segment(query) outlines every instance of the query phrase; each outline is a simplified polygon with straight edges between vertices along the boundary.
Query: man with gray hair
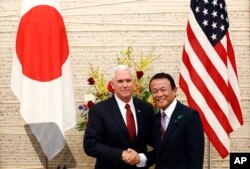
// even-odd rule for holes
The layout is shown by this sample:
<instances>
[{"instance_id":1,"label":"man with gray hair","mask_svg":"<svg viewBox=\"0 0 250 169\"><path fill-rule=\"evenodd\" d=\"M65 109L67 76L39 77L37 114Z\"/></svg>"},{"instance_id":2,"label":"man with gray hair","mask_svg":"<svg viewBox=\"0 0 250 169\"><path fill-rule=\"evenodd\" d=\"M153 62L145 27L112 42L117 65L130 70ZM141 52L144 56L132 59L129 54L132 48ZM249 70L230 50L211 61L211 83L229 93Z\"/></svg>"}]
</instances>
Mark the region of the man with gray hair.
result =
<instances>
[{"instance_id":1,"label":"man with gray hair","mask_svg":"<svg viewBox=\"0 0 250 169\"><path fill-rule=\"evenodd\" d=\"M96 158L96 162L95 169L138 169L136 168L148 169L148 164L152 163L147 159L151 159L151 153L146 152L146 146L151 143L152 136L151 127L153 115L153 106L139 99L132 97L135 82L132 69L125 65L118 65L113 71L111 84L115 94L111 97L94 105L89 111L89 121L85 133L83 142L85 153L88 155Z\"/></svg>"}]
</instances>

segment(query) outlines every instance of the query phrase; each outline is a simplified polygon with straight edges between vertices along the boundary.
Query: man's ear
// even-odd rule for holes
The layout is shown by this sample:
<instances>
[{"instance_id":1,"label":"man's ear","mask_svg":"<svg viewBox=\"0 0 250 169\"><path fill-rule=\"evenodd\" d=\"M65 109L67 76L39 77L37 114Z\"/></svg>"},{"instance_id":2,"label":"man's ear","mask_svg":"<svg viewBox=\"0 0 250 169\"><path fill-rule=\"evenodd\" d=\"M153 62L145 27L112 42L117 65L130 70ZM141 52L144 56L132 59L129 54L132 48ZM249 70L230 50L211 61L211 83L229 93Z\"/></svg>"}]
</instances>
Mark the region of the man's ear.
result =
<instances>
[{"instance_id":1,"label":"man's ear","mask_svg":"<svg viewBox=\"0 0 250 169\"><path fill-rule=\"evenodd\" d=\"M177 94L177 88L176 86L173 90L175 93L175 98Z\"/></svg>"}]
</instances>

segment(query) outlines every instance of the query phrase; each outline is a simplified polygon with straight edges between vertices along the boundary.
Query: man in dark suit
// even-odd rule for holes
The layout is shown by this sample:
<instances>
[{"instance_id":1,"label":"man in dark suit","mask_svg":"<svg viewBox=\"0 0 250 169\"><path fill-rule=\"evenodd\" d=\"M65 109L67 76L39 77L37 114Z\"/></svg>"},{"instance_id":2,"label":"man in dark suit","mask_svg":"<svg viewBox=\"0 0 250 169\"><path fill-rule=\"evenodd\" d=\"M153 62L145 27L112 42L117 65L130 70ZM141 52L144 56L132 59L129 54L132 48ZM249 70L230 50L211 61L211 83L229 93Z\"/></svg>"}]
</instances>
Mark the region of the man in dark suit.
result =
<instances>
[{"instance_id":1,"label":"man in dark suit","mask_svg":"<svg viewBox=\"0 0 250 169\"><path fill-rule=\"evenodd\" d=\"M98 103L91 108L89 112L89 121L85 132L83 145L86 154L96 158L95 169L136 169L139 167L144 169L148 168L147 163L150 162L146 160L151 158L149 153L147 153L146 148L152 138L151 135L153 115L153 107L149 104L141 100L132 97L133 90L135 82L132 70L124 65L119 65L113 71L111 84L115 94L112 97Z\"/></svg>"},{"instance_id":2,"label":"man in dark suit","mask_svg":"<svg viewBox=\"0 0 250 169\"><path fill-rule=\"evenodd\" d=\"M151 78L149 86L154 101L160 109L158 113L155 115L153 132L154 136L154 140L155 162L155 169L203 169L204 147L204 134L200 118L198 112L184 105L176 100L176 96L177 90L174 80L169 74L163 73L158 73Z\"/></svg>"}]
</instances>

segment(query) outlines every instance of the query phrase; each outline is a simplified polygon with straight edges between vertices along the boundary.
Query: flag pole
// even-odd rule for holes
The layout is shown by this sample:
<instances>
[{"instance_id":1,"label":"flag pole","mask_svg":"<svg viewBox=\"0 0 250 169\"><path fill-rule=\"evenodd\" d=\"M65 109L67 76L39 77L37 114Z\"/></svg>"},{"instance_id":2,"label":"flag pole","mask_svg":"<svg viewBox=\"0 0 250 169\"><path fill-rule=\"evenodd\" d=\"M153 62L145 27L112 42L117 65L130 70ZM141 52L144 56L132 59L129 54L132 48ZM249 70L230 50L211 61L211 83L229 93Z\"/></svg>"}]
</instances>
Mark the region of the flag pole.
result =
<instances>
[{"instance_id":1,"label":"flag pole","mask_svg":"<svg viewBox=\"0 0 250 169\"><path fill-rule=\"evenodd\" d=\"M46 169L48 169L48 159L46 155L45 157L45 165Z\"/></svg>"},{"instance_id":2,"label":"flag pole","mask_svg":"<svg viewBox=\"0 0 250 169\"><path fill-rule=\"evenodd\" d=\"M211 155L210 142L208 138L207 137L208 141L208 169L210 169L210 168L211 164L210 166L211 162Z\"/></svg>"}]
</instances>

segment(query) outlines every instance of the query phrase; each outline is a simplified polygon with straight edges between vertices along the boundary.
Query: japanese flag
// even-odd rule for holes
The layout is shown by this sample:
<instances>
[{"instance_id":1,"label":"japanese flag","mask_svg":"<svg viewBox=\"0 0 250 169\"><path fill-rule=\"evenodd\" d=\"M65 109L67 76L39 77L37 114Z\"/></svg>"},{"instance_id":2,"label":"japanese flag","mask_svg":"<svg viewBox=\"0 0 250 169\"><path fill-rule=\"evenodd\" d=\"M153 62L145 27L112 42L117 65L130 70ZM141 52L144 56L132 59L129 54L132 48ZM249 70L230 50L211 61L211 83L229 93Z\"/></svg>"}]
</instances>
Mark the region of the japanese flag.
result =
<instances>
[{"instance_id":1,"label":"japanese flag","mask_svg":"<svg viewBox=\"0 0 250 169\"><path fill-rule=\"evenodd\" d=\"M50 160L62 150L65 144L64 136L65 136L64 132L76 125L76 119L73 88L72 81L71 68L67 36L63 19L60 13L59 4L59 0L23 0L21 16L19 26L17 32L15 50L13 61L11 79L11 87L14 93L20 102L20 113L23 118L29 125L33 133L36 137L48 159Z\"/></svg>"}]
</instances>

